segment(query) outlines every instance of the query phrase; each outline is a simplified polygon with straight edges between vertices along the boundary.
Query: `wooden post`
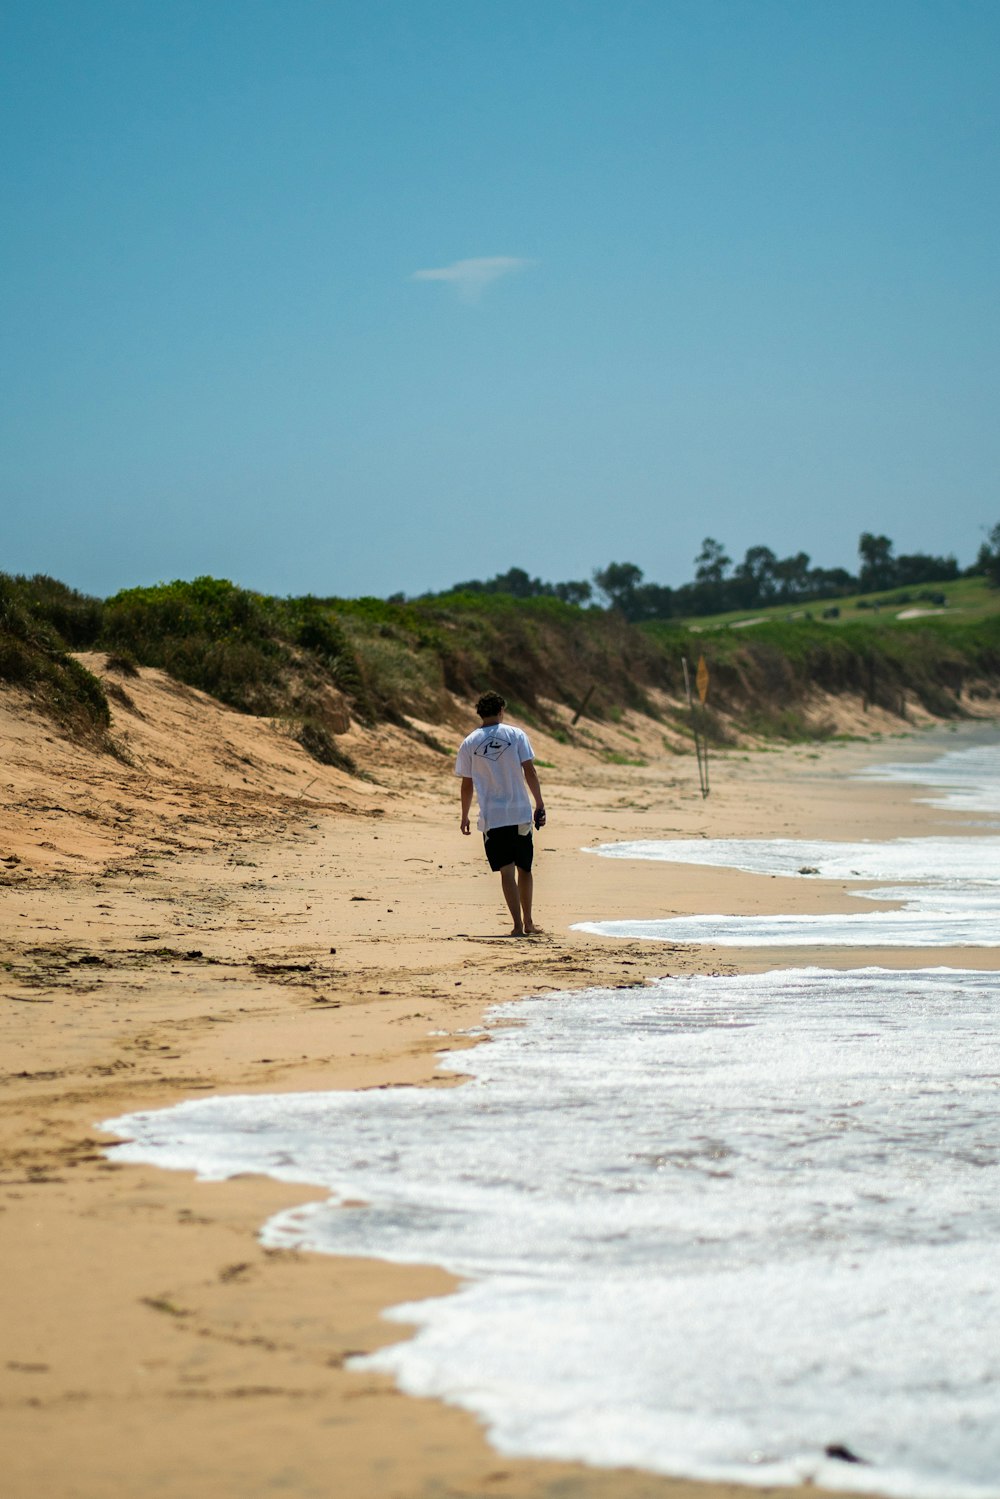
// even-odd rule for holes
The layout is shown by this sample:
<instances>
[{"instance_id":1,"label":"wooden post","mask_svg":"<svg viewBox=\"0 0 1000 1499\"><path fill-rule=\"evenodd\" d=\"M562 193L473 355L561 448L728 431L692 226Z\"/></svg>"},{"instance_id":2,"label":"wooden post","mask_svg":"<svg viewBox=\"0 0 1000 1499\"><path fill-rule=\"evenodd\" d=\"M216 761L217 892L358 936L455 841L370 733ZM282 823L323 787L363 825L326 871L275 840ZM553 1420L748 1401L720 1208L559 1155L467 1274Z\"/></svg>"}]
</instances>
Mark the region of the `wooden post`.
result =
<instances>
[{"instance_id":1,"label":"wooden post","mask_svg":"<svg viewBox=\"0 0 1000 1499\"><path fill-rule=\"evenodd\" d=\"M702 727L704 732L705 721L704 713L710 682L710 674L703 653L699 658L697 667L696 682L702 717ZM703 775L701 784L703 797L707 797L709 793L708 750L708 743L707 734L703 733L702 759L701 763Z\"/></svg>"},{"instance_id":2,"label":"wooden post","mask_svg":"<svg viewBox=\"0 0 1000 1499\"><path fill-rule=\"evenodd\" d=\"M707 757L707 743L703 749L699 732L697 716L692 694L689 670L686 657L682 657L682 663L686 692L691 718L695 744L698 767L700 788L704 799L709 794Z\"/></svg>"},{"instance_id":3,"label":"wooden post","mask_svg":"<svg viewBox=\"0 0 1000 1499\"><path fill-rule=\"evenodd\" d=\"M586 693L571 721L571 726L575 726L586 708L596 688L596 683L592 683Z\"/></svg>"}]
</instances>

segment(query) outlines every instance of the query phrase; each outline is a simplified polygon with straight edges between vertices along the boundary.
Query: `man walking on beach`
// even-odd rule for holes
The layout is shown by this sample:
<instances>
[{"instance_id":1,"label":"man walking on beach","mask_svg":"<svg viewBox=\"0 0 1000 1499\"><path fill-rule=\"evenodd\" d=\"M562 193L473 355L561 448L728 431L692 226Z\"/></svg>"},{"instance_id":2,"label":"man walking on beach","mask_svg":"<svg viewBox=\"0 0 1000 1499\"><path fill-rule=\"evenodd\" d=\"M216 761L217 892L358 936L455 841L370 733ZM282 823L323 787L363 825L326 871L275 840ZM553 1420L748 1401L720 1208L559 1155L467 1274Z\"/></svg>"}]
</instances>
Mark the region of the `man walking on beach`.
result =
<instances>
[{"instance_id":1,"label":"man walking on beach","mask_svg":"<svg viewBox=\"0 0 1000 1499\"><path fill-rule=\"evenodd\" d=\"M504 897L513 920L512 937L537 932L532 919L533 874L532 811L528 791L534 802L534 827L544 826L545 811L532 748L523 730L504 724L505 698L492 691L482 695L476 705L482 726L466 737L458 751L455 772L461 779L461 832L469 836L472 796L475 789L479 810L478 827L483 833L486 855L492 871L500 873Z\"/></svg>"}]
</instances>

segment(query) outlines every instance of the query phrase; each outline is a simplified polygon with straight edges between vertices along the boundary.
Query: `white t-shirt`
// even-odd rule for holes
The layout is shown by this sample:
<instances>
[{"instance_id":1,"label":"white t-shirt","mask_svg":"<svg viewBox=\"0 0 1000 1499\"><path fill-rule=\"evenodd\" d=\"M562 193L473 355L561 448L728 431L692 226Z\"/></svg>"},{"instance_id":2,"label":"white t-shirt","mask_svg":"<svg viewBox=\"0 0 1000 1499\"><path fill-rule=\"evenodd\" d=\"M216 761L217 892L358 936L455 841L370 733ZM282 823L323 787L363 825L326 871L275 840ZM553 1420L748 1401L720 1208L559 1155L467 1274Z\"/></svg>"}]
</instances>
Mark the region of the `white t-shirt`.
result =
<instances>
[{"instance_id":1,"label":"white t-shirt","mask_svg":"<svg viewBox=\"0 0 1000 1499\"><path fill-rule=\"evenodd\" d=\"M485 832L491 828L530 823L532 819L532 807L521 767L523 763L534 759L534 754L526 735L522 730L503 723L482 726L466 737L458 751L455 768L456 776L472 778L479 807L478 828Z\"/></svg>"}]
</instances>

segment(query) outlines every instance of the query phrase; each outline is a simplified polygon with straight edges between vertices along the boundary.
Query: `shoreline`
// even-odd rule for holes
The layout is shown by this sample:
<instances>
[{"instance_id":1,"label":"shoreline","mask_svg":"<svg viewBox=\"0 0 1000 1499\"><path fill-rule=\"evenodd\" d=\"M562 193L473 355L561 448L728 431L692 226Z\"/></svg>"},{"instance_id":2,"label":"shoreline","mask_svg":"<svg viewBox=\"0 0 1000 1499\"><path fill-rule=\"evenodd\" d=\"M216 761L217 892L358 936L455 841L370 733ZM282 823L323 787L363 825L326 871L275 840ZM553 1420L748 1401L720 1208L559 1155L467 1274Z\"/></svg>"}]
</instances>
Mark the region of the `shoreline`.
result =
<instances>
[{"instance_id":1,"label":"shoreline","mask_svg":"<svg viewBox=\"0 0 1000 1499\"><path fill-rule=\"evenodd\" d=\"M3 984L4 1158L0 1228L12 1274L3 1293L8 1352L0 1383L12 1495L102 1499L154 1491L174 1499L287 1492L380 1498L430 1493L715 1499L754 1490L573 1464L501 1458L473 1419L452 1408L400 1395L388 1379L343 1370L345 1357L399 1340L406 1330L379 1319L384 1307L443 1293L455 1282L440 1269L261 1249L256 1234L271 1212L326 1194L255 1177L208 1185L183 1174L108 1162L95 1121L206 1091L252 1093L458 1082L435 1071L438 1052L462 1048L492 1001L553 990L636 983L669 972L755 971L788 965L914 967L912 951L796 949L784 963L776 951L673 947L570 933L570 921L703 910L706 893L727 910L761 910L776 900L771 876L601 859L579 851L589 843L652 836L852 836L901 836L960 829L969 817L914 803L919 788L844 780L860 761L900 759L909 739L719 756L709 802L701 803L692 761L558 767L559 744L536 743L550 817L538 858L537 905L546 936L520 943L504 936L498 884L458 832L455 782L440 757L391 780L380 817L367 787L348 810L288 813L282 829L236 833L214 849L128 856L119 874L30 875L14 887L24 936ZM857 900L830 881L780 882L782 910L857 909ZM915 740L921 760L959 745L966 736L939 730ZM995 954L964 948L934 958L961 966L997 967Z\"/></svg>"}]
</instances>

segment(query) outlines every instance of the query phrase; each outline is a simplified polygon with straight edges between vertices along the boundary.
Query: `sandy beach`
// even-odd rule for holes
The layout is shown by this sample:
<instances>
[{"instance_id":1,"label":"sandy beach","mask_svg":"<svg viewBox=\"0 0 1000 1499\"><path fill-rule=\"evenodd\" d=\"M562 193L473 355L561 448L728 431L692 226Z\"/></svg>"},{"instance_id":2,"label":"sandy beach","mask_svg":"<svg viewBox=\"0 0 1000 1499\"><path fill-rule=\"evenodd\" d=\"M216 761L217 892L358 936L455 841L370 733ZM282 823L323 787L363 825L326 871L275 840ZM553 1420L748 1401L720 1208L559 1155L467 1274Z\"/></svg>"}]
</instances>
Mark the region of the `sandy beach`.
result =
<instances>
[{"instance_id":1,"label":"sandy beach","mask_svg":"<svg viewBox=\"0 0 1000 1499\"><path fill-rule=\"evenodd\" d=\"M254 1176L219 1184L108 1160L100 1120L201 1094L455 1084L436 1074L436 1054L472 1043L463 1035L493 1002L548 990L636 984L665 973L728 972L803 964L998 967L996 950L747 951L612 940L570 930L574 922L714 912L849 911L858 907L845 884L812 878L781 881L724 870L598 859L582 850L598 842L655 837L882 838L962 831L963 818L916 803L911 788L849 779L866 762L935 752L961 742L963 729L916 727L900 738L898 720L844 714L844 732L870 737L776 750L732 749L712 756L712 795L701 798L693 755L674 754L649 719L590 726L583 746L531 730L550 819L538 841L535 905L542 936L514 942L478 839L461 837L451 758L432 745L458 743L459 727L355 728L343 740L370 779L315 764L278 724L239 715L149 669L112 685L120 759L65 742L13 694L1 700L3 973L0 989L0 1238L4 1263L0 1387L5 1496L11 1499L202 1499L283 1495L373 1499L473 1496L716 1499L745 1490L497 1456L471 1417L437 1403L403 1398L388 1380L344 1369L345 1359L400 1337L381 1309L447 1289L443 1271L262 1249L255 1237L266 1216L311 1194Z\"/></svg>"}]
</instances>

